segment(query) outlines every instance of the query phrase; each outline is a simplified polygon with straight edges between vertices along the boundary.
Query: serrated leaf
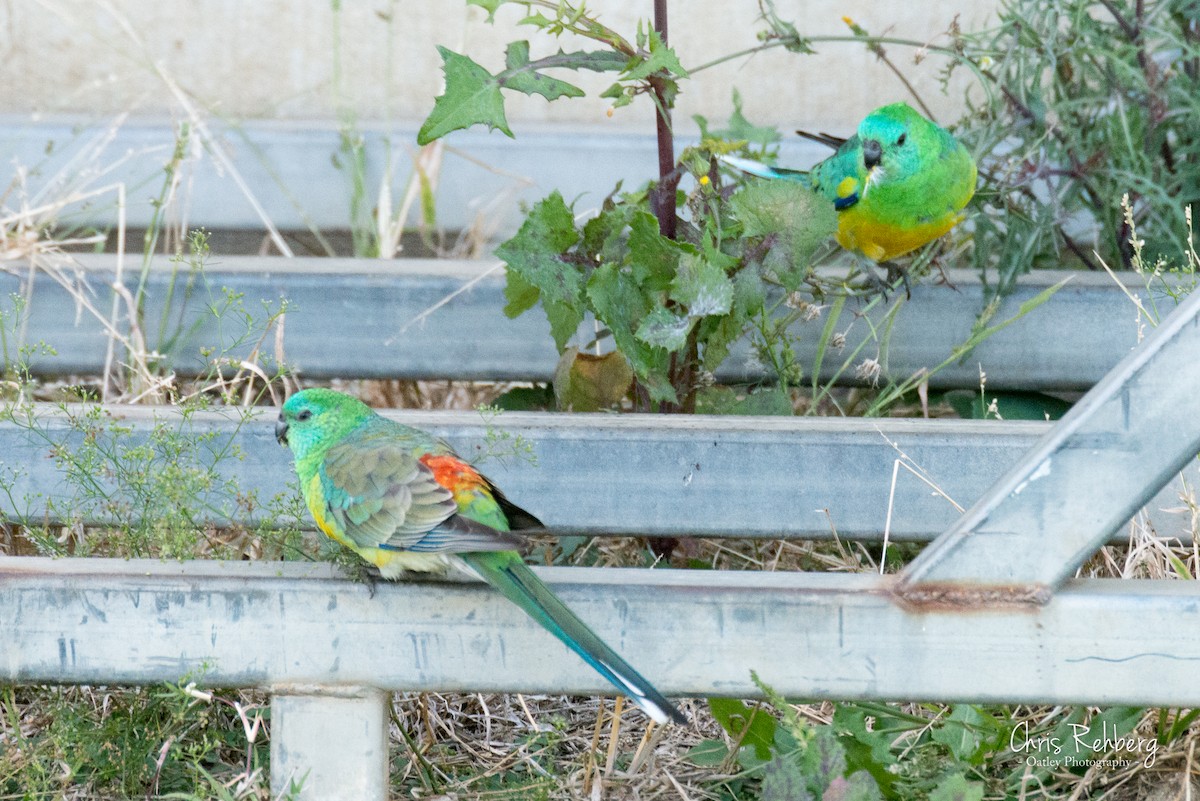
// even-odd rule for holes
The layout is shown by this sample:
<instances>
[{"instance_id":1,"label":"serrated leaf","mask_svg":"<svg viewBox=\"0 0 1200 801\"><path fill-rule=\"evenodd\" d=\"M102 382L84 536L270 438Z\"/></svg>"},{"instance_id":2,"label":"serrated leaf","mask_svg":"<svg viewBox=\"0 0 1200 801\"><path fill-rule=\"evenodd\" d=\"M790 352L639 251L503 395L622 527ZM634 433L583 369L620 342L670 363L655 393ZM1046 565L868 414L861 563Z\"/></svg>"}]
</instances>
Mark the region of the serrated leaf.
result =
<instances>
[{"instance_id":1,"label":"serrated leaf","mask_svg":"<svg viewBox=\"0 0 1200 801\"><path fill-rule=\"evenodd\" d=\"M499 7L504 4L508 0L467 0L467 6L477 6L483 8L487 13L486 21L493 24L495 14Z\"/></svg>"},{"instance_id":2,"label":"serrated leaf","mask_svg":"<svg viewBox=\"0 0 1200 801\"><path fill-rule=\"evenodd\" d=\"M563 66L570 69L585 69L596 72L617 71L623 70L629 62L628 57L619 52L611 50L565 52L560 49L557 55L553 58L556 66Z\"/></svg>"},{"instance_id":3,"label":"serrated leaf","mask_svg":"<svg viewBox=\"0 0 1200 801\"><path fill-rule=\"evenodd\" d=\"M745 236L776 236L776 244L764 263L789 291L798 288L810 271L812 255L837 229L837 213L829 202L800 183L780 180L753 181L730 199L733 213L742 222Z\"/></svg>"},{"instance_id":4,"label":"serrated leaf","mask_svg":"<svg viewBox=\"0 0 1200 801\"><path fill-rule=\"evenodd\" d=\"M579 241L579 233L575 227L573 213L556 190L532 209L517 234L496 248L496 255L506 263L510 276L515 273L524 284L509 284L513 291L506 290L507 308L518 312L528 307L530 295L528 286L537 289L560 352L582 321L584 313L584 276L578 266L563 257Z\"/></svg>"},{"instance_id":5,"label":"serrated leaf","mask_svg":"<svg viewBox=\"0 0 1200 801\"><path fill-rule=\"evenodd\" d=\"M649 39L649 55L632 63L627 71L622 75L623 79L631 81L641 80L661 71L676 77L687 77L687 72L683 67L673 49L666 45L657 31L651 29Z\"/></svg>"},{"instance_id":6,"label":"serrated leaf","mask_svg":"<svg viewBox=\"0 0 1200 801\"><path fill-rule=\"evenodd\" d=\"M727 314L731 309L734 295L734 285L723 268L700 255L686 255L680 261L670 291L671 299L683 305L692 317Z\"/></svg>"},{"instance_id":7,"label":"serrated leaf","mask_svg":"<svg viewBox=\"0 0 1200 801\"><path fill-rule=\"evenodd\" d=\"M611 198L606 200L599 214L587 221L584 226L580 251L596 263L623 263L629 250L625 233L631 216L636 213L635 207L626 203L614 203Z\"/></svg>"},{"instance_id":8,"label":"serrated leaf","mask_svg":"<svg viewBox=\"0 0 1200 801\"><path fill-rule=\"evenodd\" d=\"M553 386L558 409L562 411L593 412L612 408L628 394L633 380L633 371L624 355L617 351L602 355L582 353L576 348L570 347L563 351L554 375Z\"/></svg>"},{"instance_id":9,"label":"serrated leaf","mask_svg":"<svg viewBox=\"0 0 1200 801\"><path fill-rule=\"evenodd\" d=\"M640 285L651 291L667 291L675 275L681 257L694 252L694 248L684 243L678 243L661 235L657 218L648 212L639 210L632 214L628 239L629 259L633 275Z\"/></svg>"},{"instance_id":10,"label":"serrated leaf","mask_svg":"<svg viewBox=\"0 0 1200 801\"><path fill-rule=\"evenodd\" d=\"M571 84L539 72L530 64L529 53L529 43L525 41L514 41L509 44L506 53L506 70L496 76L498 83L504 88L530 95L538 94L551 101L563 97L581 97L585 94L583 90Z\"/></svg>"},{"instance_id":11,"label":"serrated leaf","mask_svg":"<svg viewBox=\"0 0 1200 801\"><path fill-rule=\"evenodd\" d=\"M708 131L706 126L701 126L702 134L702 139L733 140L740 140L766 146L778 142L781 138L778 130L770 126L755 126L744 116L742 98L739 91L735 88L732 93L732 103L734 108L726 128L718 130Z\"/></svg>"},{"instance_id":12,"label":"serrated leaf","mask_svg":"<svg viewBox=\"0 0 1200 801\"><path fill-rule=\"evenodd\" d=\"M892 736L885 732L869 730L866 723L867 712L852 704L839 704L835 710L832 724L837 732L845 753L848 765L852 773L861 770L867 771L886 794L896 784L896 776L889 771L895 760L891 753Z\"/></svg>"},{"instance_id":13,"label":"serrated leaf","mask_svg":"<svg viewBox=\"0 0 1200 801\"><path fill-rule=\"evenodd\" d=\"M669 354L665 349L648 345L637 338L636 331L642 320L650 311L650 302L629 273L617 265L612 263L599 265L588 279L586 292L597 318L611 331L617 347L628 359L638 379L648 392L652 401L676 402L677 397L668 379Z\"/></svg>"},{"instance_id":14,"label":"serrated leaf","mask_svg":"<svg viewBox=\"0 0 1200 801\"><path fill-rule=\"evenodd\" d=\"M781 754L777 754L765 765L761 790L761 801L812 801L813 797L808 788L808 782L801 769L795 760Z\"/></svg>"},{"instance_id":15,"label":"serrated leaf","mask_svg":"<svg viewBox=\"0 0 1200 801\"><path fill-rule=\"evenodd\" d=\"M437 46L442 57L446 88L443 94L436 98L433 109L418 132L418 144L425 145L453 131L468 128L478 124L486 125L492 130L497 129L509 136L513 136L506 119L503 99L499 81L481 66L466 56L455 53L444 47Z\"/></svg>"},{"instance_id":16,"label":"serrated leaf","mask_svg":"<svg viewBox=\"0 0 1200 801\"><path fill-rule=\"evenodd\" d=\"M545 300L580 306L584 278L577 266L563 257L579 241L579 233L575 227L573 214L559 193L555 191L534 206L516 235L503 243L496 249L496 255L506 263L510 272L516 272L529 284L537 288Z\"/></svg>"},{"instance_id":17,"label":"serrated leaf","mask_svg":"<svg viewBox=\"0 0 1200 801\"><path fill-rule=\"evenodd\" d=\"M648 345L664 348L672 353L683 347L691 330L695 323L694 317L676 315L663 306L654 309L643 318L635 334L637 338Z\"/></svg>"},{"instance_id":18,"label":"serrated leaf","mask_svg":"<svg viewBox=\"0 0 1200 801\"><path fill-rule=\"evenodd\" d=\"M542 305L551 329L551 333L560 352L565 346L567 342L575 335L584 317L584 311L580 305L553 301L542 295Z\"/></svg>"}]
</instances>

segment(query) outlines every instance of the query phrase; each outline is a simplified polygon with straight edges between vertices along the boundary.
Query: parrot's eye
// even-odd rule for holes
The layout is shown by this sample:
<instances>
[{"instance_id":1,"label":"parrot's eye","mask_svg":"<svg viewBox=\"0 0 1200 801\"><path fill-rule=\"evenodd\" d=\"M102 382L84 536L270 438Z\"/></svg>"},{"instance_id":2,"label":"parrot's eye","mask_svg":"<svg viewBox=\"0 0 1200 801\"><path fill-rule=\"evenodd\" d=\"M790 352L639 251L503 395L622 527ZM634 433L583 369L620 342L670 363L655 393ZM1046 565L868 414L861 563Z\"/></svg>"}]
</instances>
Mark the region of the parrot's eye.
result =
<instances>
[{"instance_id":1,"label":"parrot's eye","mask_svg":"<svg viewBox=\"0 0 1200 801\"><path fill-rule=\"evenodd\" d=\"M906 134L902 133L896 141L896 146L903 146L906 141Z\"/></svg>"},{"instance_id":2,"label":"parrot's eye","mask_svg":"<svg viewBox=\"0 0 1200 801\"><path fill-rule=\"evenodd\" d=\"M301 422L309 420L312 416L312 412L308 409L304 409L297 414L296 419Z\"/></svg>"}]
</instances>

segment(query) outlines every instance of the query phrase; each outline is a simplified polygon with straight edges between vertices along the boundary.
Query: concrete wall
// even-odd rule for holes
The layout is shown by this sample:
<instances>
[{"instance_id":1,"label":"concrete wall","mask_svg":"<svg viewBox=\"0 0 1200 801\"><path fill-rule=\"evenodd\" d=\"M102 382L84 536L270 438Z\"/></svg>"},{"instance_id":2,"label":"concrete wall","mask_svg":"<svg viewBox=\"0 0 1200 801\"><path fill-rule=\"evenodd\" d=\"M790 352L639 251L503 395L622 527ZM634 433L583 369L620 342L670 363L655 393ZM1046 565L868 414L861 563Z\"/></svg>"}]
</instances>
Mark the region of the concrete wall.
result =
<instances>
[{"instance_id":1,"label":"concrete wall","mask_svg":"<svg viewBox=\"0 0 1200 801\"><path fill-rule=\"evenodd\" d=\"M177 113L179 105L168 89L163 75L205 108L232 118L322 119L349 108L362 120L419 121L442 86L435 44L466 50L488 67L500 66L506 41L531 37L535 56L553 48L532 29L515 26L523 11L517 7L502 8L494 25L483 23L483 12L455 0L443 3L408 0L344 0L340 12L327 0L11 0L0 5L0 56L6 68L0 86L0 112L105 115L126 111L153 116ZM687 84L679 103L679 117L685 129L696 112L720 120L729 112L731 88L741 90L750 119L789 128L800 125L844 132L873 107L906 96L896 78L858 43L827 43L815 57L773 52L707 69ZM780 0L778 12L808 35L847 34L841 17L847 14L873 33L935 42L957 16L966 28L985 24L996 0L932 0L920 4L863 0ZM671 39L685 65L691 67L756 44L758 6L752 1L678 0L671 5ZM619 130L652 130L651 109L644 102L607 117L607 101L592 99L548 103L537 97L513 102L511 117L518 134L522 125L544 122ZM961 105L956 97L942 97L936 81L945 60L933 57L914 67L911 48L893 47L889 50L944 121L953 119ZM638 18L651 14L651 0L610 0L592 3L604 23L631 38ZM588 89L603 89L609 76L590 76ZM340 77L336 64L335 28L340 28ZM578 49L582 42L564 42L566 49Z\"/></svg>"},{"instance_id":2,"label":"concrete wall","mask_svg":"<svg viewBox=\"0 0 1200 801\"><path fill-rule=\"evenodd\" d=\"M498 71L507 41L530 38L535 59L558 46L521 25L522 8L504 7L493 24L460 0L441 3L410 0L344 0L339 12L329 0L9 0L0 3L0 188L16 181L31 207L119 181L127 188L126 221L133 226L149 224L176 136L173 122L190 118L209 121L226 159L218 159L209 143L192 147L169 209L180 225L259 230L265 217L281 228L348 229L353 180L339 154L338 121L350 118L367 136L363 183L370 203L386 210L385 186L398 201L411 175L416 130L442 88L441 62L434 45L445 44ZM477 230L476 242L509 234L520 223L520 207L557 188L583 211L599 202L620 179L630 188L656 175L653 110L645 97L609 116L609 102L594 96L611 82L611 75L584 74L579 81L592 97L548 103L541 98L512 97L508 117L517 141L479 128L452 135L436 191L437 223L443 228ZM907 96L903 85L859 42L828 42L808 57L775 50L701 71L685 83L675 119L683 137L696 133L693 113L722 124L730 115L732 89L740 89L748 118L784 131L783 163L804 168L829 152L790 133L797 127L848 135L869 109ZM944 32L956 17L966 29L983 26L996 0L932 0L918 6L865 0L780 0L778 11L807 35L848 35L844 14L874 33L945 44ZM756 45L758 5L752 1L676 0L671 4L671 41L688 69ZM945 60L934 55L914 66L915 49L891 45L889 52L943 123L959 117L967 74L944 96L937 85ZM595 0L602 21L629 38L652 8L651 0ZM118 217L113 191L58 211L59 218L111 227ZM97 133L125 114L106 147L93 146ZM586 41L563 41L564 50L591 47Z\"/></svg>"}]
</instances>

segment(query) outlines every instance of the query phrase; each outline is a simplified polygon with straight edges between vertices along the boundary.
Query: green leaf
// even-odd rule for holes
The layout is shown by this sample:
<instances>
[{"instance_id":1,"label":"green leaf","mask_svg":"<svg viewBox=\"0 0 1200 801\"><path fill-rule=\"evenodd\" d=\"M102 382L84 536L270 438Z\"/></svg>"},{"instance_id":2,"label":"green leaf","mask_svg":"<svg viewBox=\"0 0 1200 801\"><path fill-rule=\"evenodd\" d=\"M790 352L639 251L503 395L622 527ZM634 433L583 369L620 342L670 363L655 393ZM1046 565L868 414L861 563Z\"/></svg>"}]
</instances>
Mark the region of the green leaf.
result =
<instances>
[{"instance_id":1,"label":"green leaf","mask_svg":"<svg viewBox=\"0 0 1200 801\"><path fill-rule=\"evenodd\" d=\"M541 411L552 410L556 407L554 393L552 387L546 384L541 384L531 387L515 387L503 393L491 403L496 407L505 411ZM559 538L560 547L566 538Z\"/></svg>"},{"instance_id":2,"label":"green leaf","mask_svg":"<svg viewBox=\"0 0 1200 801\"><path fill-rule=\"evenodd\" d=\"M651 291L665 291L669 289L682 256L693 253L695 249L689 245L673 241L661 235L657 218L647 211L637 210L631 218L628 240L629 258L634 277L640 285Z\"/></svg>"},{"instance_id":3,"label":"green leaf","mask_svg":"<svg viewBox=\"0 0 1200 801\"><path fill-rule=\"evenodd\" d=\"M672 283L670 297L677 302L683 304L691 317L726 314L731 310L734 294L734 286L723 268L699 255L690 255L680 260L676 275Z\"/></svg>"},{"instance_id":4,"label":"green leaf","mask_svg":"<svg viewBox=\"0 0 1200 801\"><path fill-rule=\"evenodd\" d=\"M771 751L774 744L777 725L776 721L766 710L759 708L752 709L739 700L722 698L709 698L708 703L714 718L734 740L740 742L742 746L752 746L759 759L766 760L771 758Z\"/></svg>"},{"instance_id":5,"label":"green leaf","mask_svg":"<svg viewBox=\"0 0 1200 801\"><path fill-rule=\"evenodd\" d=\"M585 222L580 250L588 259L596 263L623 263L630 250L625 232L631 217L639 211L631 204L614 202L610 196L604 203L599 214Z\"/></svg>"},{"instance_id":6,"label":"green leaf","mask_svg":"<svg viewBox=\"0 0 1200 801\"><path fill-rule=\"evenodd\" d=\"M680 350L684 345L695 323L695 318L677 315L665 307L657 307L643 318L635 334L638 339L650 345L664 348L668 351L673 352Z\"/></svg>"},{"instance_id":7,"label":"green leaf","mask_svg":"<svg viewBox=\"0 0 1200 801\"><path fill-rule=\"evenodd\" d=\"M418 132L418 144L425 145L453 131L467 128L479 124L487 125L491 129L498 129L510 137L514 137L507 124L500 82L485 69L469 58L438 45L438 51L442 57L446 87L444 93L436 98L434 108Z\"/></svg>"},{"instance_id":8,"label":"green leaf","mask_svg":"<svg viewBox=\"0 0 1200 801\"><path fill-rule=\"evenodd\" d=\"M487 11L487 16L486 21L490 23L494 23L494 16L499 7L504 4L507 0L467 0L467 5L481 7Z\"/></svg>"},{"instance_id":9,"label":"green leaf","mask_svg":"<svg viewBox=\"0 0 1200 801\"><path fill-rule=\"evenodd\" d=\"M735 88L732 93L733 110L726 128L712 131L708 130L707 121L697 115L693 117L701 127L701 139L715 138L723 140L744 141L764 146L780 142L781 136L776 128L769 126L755 126L744 117L742 98L739 91Z\"/></svg>"},{"instance_id":10,"label":"green leaf","mask_svg":"<svg viewBox=\"0 0 1200 801\"><path fill-rule=\"evenodd\" d=\"M772 388L753 393L744 391L740 393L731 387L715 386L702 389L697 394L697 414L743 415L752 416L792 416L794 412L790 395L779 388Z\"/></svg>"},{"instance_id":11,"label":"green leaf","mask_svg":"<svg viewBox=\"0 0 1200 801\"><path fill-rule=\"evenodd\" d=\"M609 263L598 266L588 279L586 293L596 317L611 331L617 347L628 359L642 385L646 388L652 401L676 401L676 393L668 380L669 354L665 349L652 346L638 339L636 333L642 320L651 310L650 301L638 286L631 273L617 265Z\"/></svg>"},{"instance_id":12,"label":"green leaf","mask_svg":"<svg viewBox=\"0 0 1200 801\"><path fill-rule=\"evenodd\" d=\"M495 254L507 264L511 290L506 289L507 309L518 313L530 307L530 286L537 289L551 326L560 352L581 323L584 315L584 276L579 267L563 256L579 241L579 233L575 227L573 213L557 190L532 208L517 234L499 246ZM512 274L518 275L521 283L512 284Z\"/></svg>"},{"instance_id":13,"label":"green leaf","mask_svg":"<svg viewBox=\"0 0 1200 801\"><path fill-rule=\"evenodd\" d=\"M817 779L821 787L826 787L835 779L845 775L847 767L845 751L830 726L820 726L812 728L812 737L804 751L802 761L807 773Z\"/></svg>"},{"instance_id":14,"label":"green leaf","mask_svg":"<svg viewBox=\"0 0 1200 801\"><path fill-rule=\"evenodd\" d=\"M799 765L794 759L782 754L777 754L765 765L761 790L761 801L812 801L813 797L808 788L808 782Z\"/></svg>"},{"instance_id":15,"label":"green leaf","mask_svg":"<svg viewBox=\"0 0 1200 801\"><path fill-rule=\"evenodd\" d=\"M546 60L553 61L554 65L576 70L585 69L596 72L617 71L623 70L629 62L629 58L616 50L584 51L565 52L560 49L557 55Z\"/></svg>"},{"instance_id":16,"label":"green leaf","mask_svg":"<svg viewBox=\"0 0 1200 801\"><path fill-rule=\"evenodd\" d=\"M584 314L580 306L567 303L553 301L542 295L542 305L551 328L551 333L560 352L565 346L567 342L574 336L583 320Z\"/></svg>"},{"instance_id":17,"label":"green leaf","mask_svg":"<svg viewBox=\"0 0 1200 801\"><path fill-rule=\"evenodd\" d=\"M529 43L525 41L510 42L506 52L506 70L495 76L502 87L529 95L538 94L550 101L563 97L581 97L585 95L583 90L569 83L549 76L537 71L531 64L529 58Z\"/></svg>"},{"instance_id":18,"label":"green leaf","mask_svg":"<svg viewBox=\"0 0 1200 801\"><path fill-rule=\"evenodd\" d=\"M688 73L683 67L673 49L666 45L657 31L651 29L649 41L649 53L648 57L636 59L631 63L629 69L621 76L624 80L633 81L641 80L661 71L676 77L687 77Z\"/></svg>"},{"instance_id":19,"label":"green leaf","mask_svg":"<svg viewBox=\"0 0 1200 801\"><path fill-rule=\"evenodd\" d=\"M835 710L832 724L838 733L839 742L842 744L851 774L863 769L870 774L885 794L891 795L890 791L897 780L890 769L896 760L891 753L891 742L894 736L887 732L868 729L866 721L869 712L854 704L839 704Z\"/></svg>"},{"instance_id":20,"label":"green leaf","mask_svg":"<svg viewBox=\"0 0 1200 801\"><path fill-rule=\"evenodd\" d=\"M507 302L503 309L504 314L510 318L515 318L532 308L537 302L540 294L537 288L528 282L516 271L508 270L506 274L505 298Z\"/></svg>"},{"instance_id":21,"label":"green leaf","mask_svg":"<svg viewBox=\"0 0 1200 801\"><path fill-rule=\"evenodd\" d=\"M729 314L706 318L701 321L698 339L701 346L701 358L705 370L715 371L728 355L730 346L744 335L749 320L761 312L765 298L763 283L758 271L754 269L741 269L733 277L734 291L732 308Z\"/></svg>"},{"instance_id":22,"label":"green leaf","mask_svg":"<svg viewBox=\"0 0 1200 801\"><path fill-rule=\"evenodd\" d=\"M836 211L828 201L801 184L790 181L754 181L731 198L731 206L736 217L742 222L745 236L772 236L778 239L763 262L789 291L798 288L810 271L812 257L816 250L833 235L837 227Z\"/></svg>"},{"instance_id":23,"label":"green leaf","mask_svg":"<svg viewBox=\"0 0 1200 801\"><path fill-rule=\"evenodd\" d=\"M929 801L982 801L985 788L981 783L968 781L962 773L954 773L941 779L929 794Z\"/></svg>"},{"instance_id":24,"label":"green leaf","mask_svg":"<svg viewBox=\"0 0 1200 801\"><path fill-rule=\"evenodd\" d=\"M953 756L959 761L975 763L983 742L982 730L986 721L975 706L967 704L958 704L951 711L931 733L931 740L947 747Z\"/></svg>"},{"instance_id":25,"label":"green leaf","mask_svg":"<svg viewBox=\"0 0 1200 801\"><path fill-rule=\"evenodd\" d=\"M694 764L701 767L713 767L721 764L729 757L729 752L725 743L719 740L704 740L687 751L686 758Z\"/></svg>"}]
</instances>

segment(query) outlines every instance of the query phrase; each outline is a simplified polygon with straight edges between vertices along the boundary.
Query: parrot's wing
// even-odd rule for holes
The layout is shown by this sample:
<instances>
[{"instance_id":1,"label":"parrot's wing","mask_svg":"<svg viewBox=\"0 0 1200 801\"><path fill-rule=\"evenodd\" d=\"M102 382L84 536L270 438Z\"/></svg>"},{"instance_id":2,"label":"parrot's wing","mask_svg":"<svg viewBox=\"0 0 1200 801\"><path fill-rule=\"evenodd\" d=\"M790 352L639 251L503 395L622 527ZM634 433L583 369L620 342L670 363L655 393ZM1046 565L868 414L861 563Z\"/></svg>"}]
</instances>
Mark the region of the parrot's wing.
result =
<instances>
[{"instance_id":1,"label":"parrot's wing","mask_svg":"<svg viewBox=\"0 0 1200 801\"><path fill-rule=\"evenodd\" d=\"M350 440L329 448L321 472L328 519L335 521L348 538L358 546L429 552L449 552L511 550L521 545L521 539L459 515L453 492L437 482L431 469L422 463L407 444L384 440Z\"/></svg>"},{"instance_id":2,"label":"parrot's wing","mask_svg":"<svg viewBox=\"0 0 1200 801\"><path fill-rule=\"evenodd\" d=\"M813 168L814 184L818 192L831 200L837 211L843 211L857 204L867 191L869 174L864 164L861 141L856 135L842 141L836 152Z\"/></svg>"}]
</instances>

